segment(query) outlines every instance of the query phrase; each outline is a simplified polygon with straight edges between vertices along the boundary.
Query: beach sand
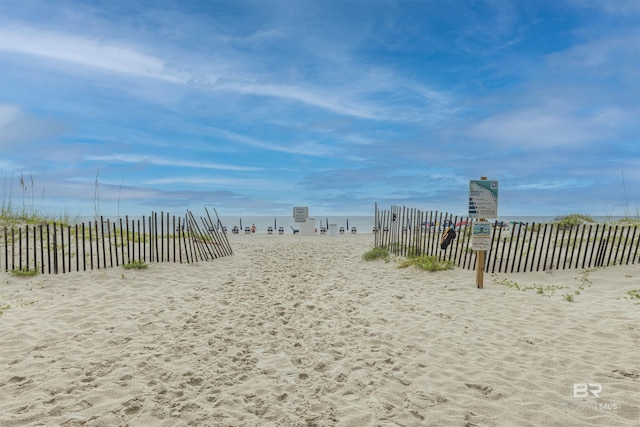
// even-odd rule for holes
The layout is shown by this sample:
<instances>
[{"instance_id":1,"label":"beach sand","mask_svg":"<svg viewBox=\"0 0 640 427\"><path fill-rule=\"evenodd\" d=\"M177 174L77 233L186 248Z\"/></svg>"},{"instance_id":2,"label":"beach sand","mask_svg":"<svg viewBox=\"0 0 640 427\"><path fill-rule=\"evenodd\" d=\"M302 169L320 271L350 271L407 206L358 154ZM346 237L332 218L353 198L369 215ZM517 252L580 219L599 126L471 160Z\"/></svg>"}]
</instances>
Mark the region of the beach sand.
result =
<instances>
[{"instance_id":1,"label":"beach sand","mask_svg":"<svg viewBox=\"0 0 640 427\"><path fill-rule=\"evenodd\" d=\"M147 270L104 269L87 272L19 278L1 271L0 275L0 426L456 426L640 426L640 299L630 299L629 290L640 290L640 265L519 274L485 275L485 289L475 289L475 272L461 269L431 273L414 268L398 269L396 261L363 261L362 254L373 247L373 234L331 236L269 235L229 236L235 255L197 264L151 264Z\"/></svg>"}]
</instances>

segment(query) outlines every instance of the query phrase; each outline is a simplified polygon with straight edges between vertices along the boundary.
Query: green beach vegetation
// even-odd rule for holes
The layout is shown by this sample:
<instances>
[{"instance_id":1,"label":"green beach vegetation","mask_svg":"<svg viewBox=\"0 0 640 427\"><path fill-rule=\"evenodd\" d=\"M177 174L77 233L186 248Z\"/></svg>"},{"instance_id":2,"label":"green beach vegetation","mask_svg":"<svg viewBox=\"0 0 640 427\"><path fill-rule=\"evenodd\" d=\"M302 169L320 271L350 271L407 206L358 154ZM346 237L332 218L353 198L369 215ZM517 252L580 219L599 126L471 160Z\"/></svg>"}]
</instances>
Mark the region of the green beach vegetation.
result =
<instances>
[{"instance_id":1,"label":"green beach vegetation","mask_svg":"<svg viewBox=\"0 0 640 427\"><path fill-rule=\"evenodd\" d=\"M147 269L149 265L145 262L141 260L135 260L121 266L126 270L135 269Z\"/></svg>"},{"instance_id":2,"label":"green beach vegetation","mask_svg":"<svg viewBox=\"0 0 640 427\"><path fill-rule=\"evenodd\" d=\"M412 266L429 271L437 271L453 269L455 266L454 262L449 260L438 260L438 258L434 256L427 256L423 255L419 256L412 255L399 261L398 268L406 268ZM367 261L382 260L386 262L390 261L390 253L385 247L377 247L368 251L363 255L363 259Z\"/></svg>"},{"instance_id":3,"label":"green beach vegetation","mask_svg":"<svg viewBox=\"0 0 640 427\"><path fill-rule=\"evenodd\" d=\"M575 226L581 225L587 223L594 223L595 221L591 216L583 214L577 214L575 213L564 216L557 217L554 222L560 226L564 228L565 227L569 228Z\"/></svg>"},{"instance_id":4,"label":"green beach vegetation","mask_svg":"<svg viewBox=\"0 0 640 427\"><path fill-rule=\"evenodd\" d=\"M35 276L39 274L39 270L37 268L33 268L29 269L29 268L24 267L21 269L15 269L11 271L11 275L18 277L31 277Z\"/></svg>"},{"instance_id":5,"label":"green beach vegetation","mask_svg":"<svg viewBox=\"0 0 640 427\"><path fill-rule=\"evenodd\" d=\"M624 217L623 218L616 221L618 223L622 225L631 225L640 226L640 210L637 210L635 216L630 215L628 214Z\"/></svg>"},{"instance_id":6,"label":"green beach vegetation","mask_svg":"<svg viewBox=\"0 0 640 427\"><path fill-rule=\"evenodd\" d=\"M12 307L8 304L6 304L0 303L0 316L7 310L11 308Z\"/></svg>"},{"instance_id":7,"label":"green beach vegetation","mask_svg":"<svg viewBox=\"0 0 640 427\"><path fill-rule=\"evenodd\" d=\"M440 260L435 256L412 256L400 262L398 268L406 268L412 266L419 268L424 270L433 272L453 269L456 266L452 260Z\"/></svg>"},{"instance_id":8,"label":"green beach vegetation","mask_svg":"<svg viewBox=\"0 0 640 427\"><path fill-rule=\"evenodd\" d=\"M562 298L569 302L574 302L576 296L581 295L582 291L592 287L593 284L588 275L596 269L586 269L580 276L575 278L581 284L576 288L569 285L547 285L545 286L534 283L529 285L516 282L505 277L501 278L495 274L493 276L493 282L518 291L526 292L534 289L537 295L551 297L558 291L564 290L566 293L562 295Z\"/></svg>"},{"instance_id":9,"label":"green beach vegetation","mask_svg":"<svg viewBox=\"0 0 640 427\"><path fill-rule=\"evenodd\" d=\"M2 194L0 202L0 226L8 226L22 224L50 224L54 222L61 224L71 224L76 222L70 214L66 213L57 216L45 214L42 208L45 190L43 186L42 191L39 197L39 207L36 203L36 188L33 175L26 176L21 172L19 178L5 175L2 184ZM15 180L17 182L18 192L14 195ZM19 203L14 202L14 196L19 199ZM78 216L74 219L77 220Z\"/></svg>"},{"instance_id":10,"label":"green beach vegetation","mask_svg":"<svg viewBox=\"0 0 640 427\"><path fill-rule=\"evenodd\" d=\"M368 251L363 255L363 259L366 261L371 261L381 259L387 261L388 261L390 256L389 251L385 248L381 247L377 247Z\"/></svg>"}]
</instances>

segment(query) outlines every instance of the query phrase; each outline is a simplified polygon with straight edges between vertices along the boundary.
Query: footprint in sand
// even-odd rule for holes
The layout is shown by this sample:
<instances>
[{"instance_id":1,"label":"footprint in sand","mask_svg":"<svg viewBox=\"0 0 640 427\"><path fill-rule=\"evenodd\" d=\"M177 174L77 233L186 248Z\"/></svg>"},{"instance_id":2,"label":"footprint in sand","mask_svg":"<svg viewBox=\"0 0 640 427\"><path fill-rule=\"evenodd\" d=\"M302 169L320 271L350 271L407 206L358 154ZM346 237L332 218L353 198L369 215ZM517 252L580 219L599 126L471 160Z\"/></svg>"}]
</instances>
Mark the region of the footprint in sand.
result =
<instances>
[{"instance_id":1,"label":"footprint in sand","mask_svg":"<svg viewBox=\"0 0 640 427\"><path fill-rule=\"evenodd\" d=\"M498 393L494 394L494 389L490 386L484 386L477 384L473 384L465 383L465 384L468 388L473 389L480 391L483 395L488 396L490 396L495 399L498 399L502 397L502 396L503 395Z\"/></svg>"},{"instance_id":2,"label":"footprint in sand","mask_svg":"<svg viewBox=\"0 0 640 427\"><path fill-rule=\"evenodd\" d=\"M143 400L139 398L135 398L128 401L123 404L124 408L124 412L128 415L134 414L138 412L142 409L142 404Z\"/></svg>"}]
</instances>

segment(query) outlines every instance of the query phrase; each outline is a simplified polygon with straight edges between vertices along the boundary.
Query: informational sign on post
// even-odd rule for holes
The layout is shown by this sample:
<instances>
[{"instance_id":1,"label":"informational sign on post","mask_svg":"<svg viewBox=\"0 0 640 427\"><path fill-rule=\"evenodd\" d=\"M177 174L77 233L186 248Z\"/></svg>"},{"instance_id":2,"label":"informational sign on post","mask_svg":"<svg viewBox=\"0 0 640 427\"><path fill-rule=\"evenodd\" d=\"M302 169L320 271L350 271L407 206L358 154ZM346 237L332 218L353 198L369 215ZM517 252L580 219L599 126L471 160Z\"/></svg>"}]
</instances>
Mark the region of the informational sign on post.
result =
<instances>
[{"instance_id":1,"label":"informational sign on post","mask_svg":"<svg viewBox=\"0 0 640 427\"><path fill-rule=\"evenodd\" d=\"M476 251L477 255L476 266L476 282L477 288L482 289L485 264L485 252L491 250L491 225L485 220L497 218L498 196L498 181L490 180L482 176L480 180L471 180L469 187L469 217L477 219L477 222L474 222L472 238L472 249Z\"/></svg>"},{"instance_id":2,"label":"informational sign on post","mask_svg":"<svg viewBox=\"0 0 640 427\"><path fill-rule=\"evenodd\" d=\"M308 207L293 207L293 213L294 221L297 222L306 222L306 221L308 217Z\"/></svg>"},{"instance_id":3,"label":"informational sign on post","mask_svg":"<svg viewBox=\"0 0 640 427\"><path fill-rule=\"evenodd\" d=\"M497 219L498 195L498 181L494 180L471 180L469 187L469 217L481 219Z\"/></svg>"},{"instance_id":4,"label":"informational sign on post","mask_svg":"<svg viewBox=\"0 0 640 427\"><path fill-rule=\"evenodd\" d=\"M487 222L477 222L473 224L472 235L472 250L481 251L487 251L491 249L491 245L492 241L491 236L491 229L492 231L491 223Z\"/></svg>"}]
</instances>

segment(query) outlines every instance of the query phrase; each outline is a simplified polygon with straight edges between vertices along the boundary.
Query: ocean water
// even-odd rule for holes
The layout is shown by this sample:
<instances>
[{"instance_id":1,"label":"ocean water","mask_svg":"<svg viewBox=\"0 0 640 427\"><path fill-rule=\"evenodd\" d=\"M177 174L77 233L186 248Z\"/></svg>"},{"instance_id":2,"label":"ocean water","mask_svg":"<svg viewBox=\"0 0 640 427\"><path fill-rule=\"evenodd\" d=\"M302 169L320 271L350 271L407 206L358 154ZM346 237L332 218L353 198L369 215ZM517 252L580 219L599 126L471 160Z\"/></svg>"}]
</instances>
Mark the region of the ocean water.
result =
<instances>
[{"instance_id":1,"label":"ocean water","mask_svg":"<svg viewBox=\"0 0 640 427\"><path fill-rule=\"evenodd\" d=\"M257 234L266 234L269 226L273 227L274 233L277 233L278 227L283 227L286 234L293 233L292 228L298 228L299 223L296 223L292 216L266 216L220 216L221 223L230 233L234 226L242 229L255 225ZM324 227L328 228L327 224L336 224L338 228L344 227L346 233L350 233L352 227L356 227L357 233L372 233L374 228L374 215L366 216L317 216L313 218L308 218L308 221L313 222L318 231ZM556 220L558 216L502 216L497 219L506 223L512 222L525 223L549 223ZM612 222L624 218L616 216L599 216L592 219L597 222ZM109 220L117 224L120 221L118 217L104 216L104 220ZM94 217L87 217L79 218L79 222L87 222L94 221ZM130 216L128 220L139 220L143 217ZM199 221L199 213L194 212L195 217ZM458 216L458 221L466 219ZM160 221L160 212L157 217ZM122 217L123 223L126 218ZM215 216L211 219L215 221Z\"/></svg>"},{"instance_id":2,"label":"ocean water","mask_svg":"<svg viewBox=\"0 0 640 427\"><path fill-rule=\"evenodd\" d=\"M256 233L263 234L267 234L267 227L272 226L275 234L279 226L283 226L287 234L292 233L292 227L297 229L297 225L292 216L247 216L243 217L221 216L220 219L224 227L230 232L234 226L250 227L255 224L256 228ZM357 233L372 233L374 228L374 215L369 216L328 216L309 218L308 221L315 223L315 227L319 232L322 227L328 228L327 225L335 224L339 227L344 227L346 233L349 233L352 227L356 227ZM523 223L549 223L556 220L558 216L505 216L498 218L498 221L502 221L506 223L514 222ZM593 217L594 221L599 222L609 222L624 218L622 217Z\"/></svg>"},{"instance_id":3,"label":"ocean water","mask_svg":"<svg viewBox=\"0 0 640 427\"><path fill-rule=\"evenodd\" d=\"M267 234L267 227L274 227L274 233L277 233L278 227L284 227L285 233L290 234L293 232L291 227L298 228L299 223L296 223L293 216L222 216L218 217L223 225L230 233L234 226L240 228L256 226L256 232L260 234ZM329 225L335 224L339 227L345 227L345 231L350 232L352 227L356 227L357 233L366 232L373 232L374 217L372 216L326 216L314 218L308 218L308 221L314 223L318 231L323 227L327 227L327 222ZM131 221L143 220L143 216L135 216L121 217L105 215L102 219L118 225L121 218L124 224L127 218ZM84 216L77 219L78 223L92 222L96 220L94 216ZM192 212L200 224L200 216L207 216L201 212ZM176 213L170 213L170 222L174 217L185 216ZM215 214L210 211L212 221L216 221ZM157 212L158 221L161 221L161 213ZM149 215L145 216L148 222ZM165 223L166 221L166 211L165 213ZM97 220L100 221L100 216Z\"/></svg>"},{"instance_id":4,"label":"ocean water","mask_svg":"<svg viewBox=\"0 0 640 427\"><path fill-rule=\"evenodd\" d=\"M240 217L224 216L219 216L222 223L230 233L234 226L241 227L247 227L256 226L256 233L261 234L267 234L267 227L272 226L276 234L279 227L284 227L285 234L292 234L292 227L297 229L300 223L296 223L292 216L244 216ZM318 231L323 227L327 227L327 221L329 225L334 224L338 227L345 227L345 232L350 233L352 227L356 227L357 233L370 233L373 231L374 216L327 216L312 218L306 220L313 223Z\"/></svg>"}]
</instances>

